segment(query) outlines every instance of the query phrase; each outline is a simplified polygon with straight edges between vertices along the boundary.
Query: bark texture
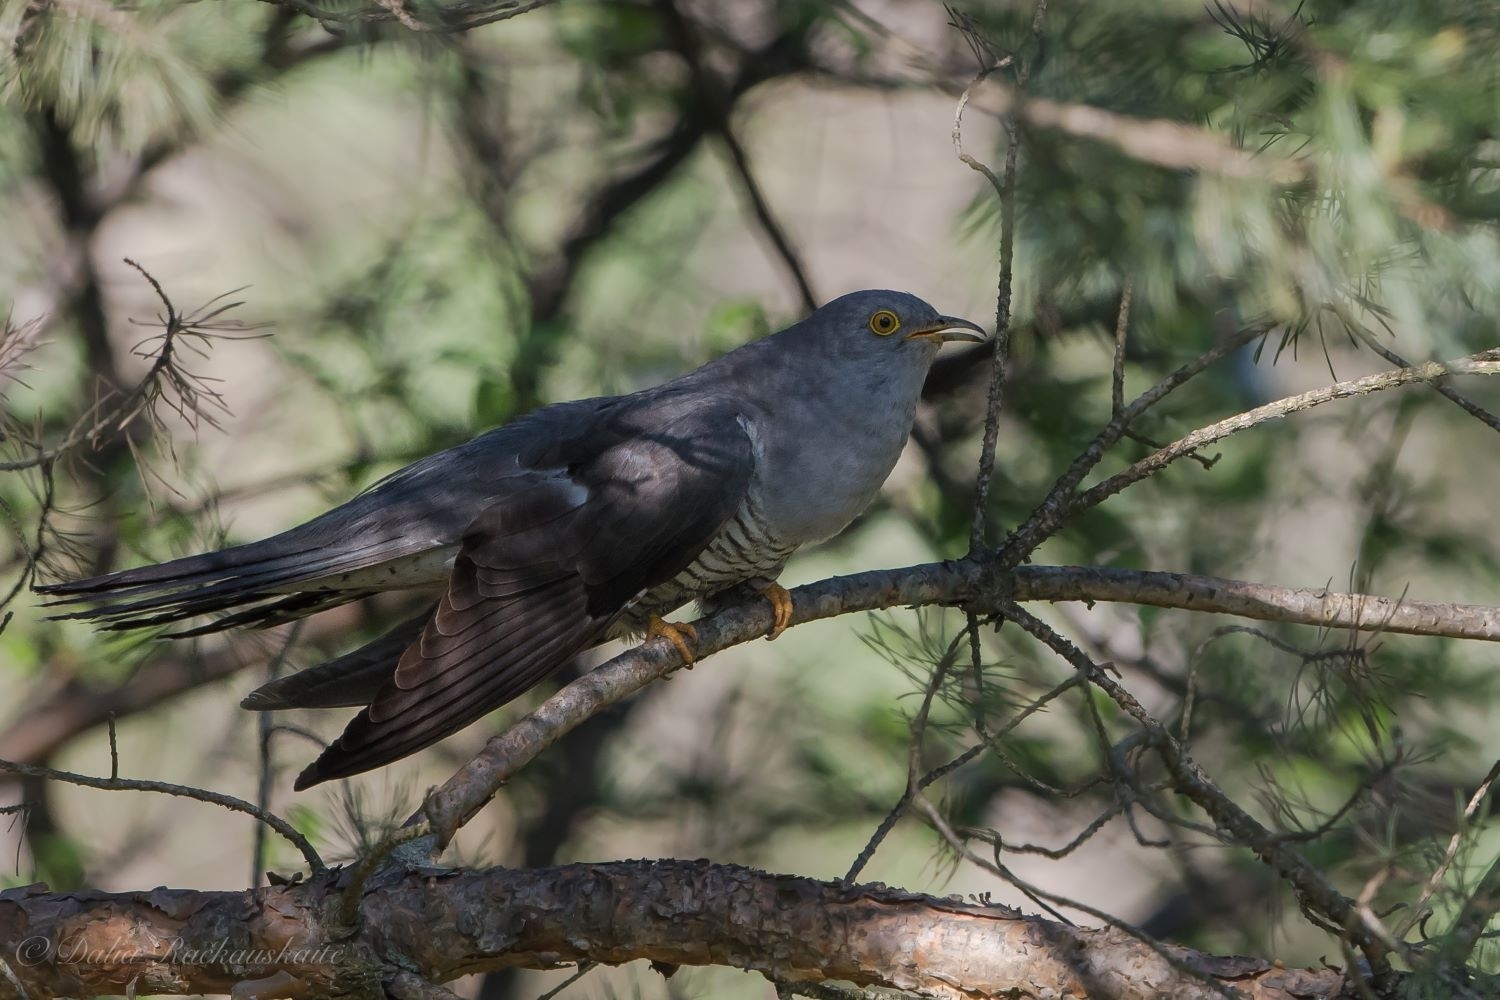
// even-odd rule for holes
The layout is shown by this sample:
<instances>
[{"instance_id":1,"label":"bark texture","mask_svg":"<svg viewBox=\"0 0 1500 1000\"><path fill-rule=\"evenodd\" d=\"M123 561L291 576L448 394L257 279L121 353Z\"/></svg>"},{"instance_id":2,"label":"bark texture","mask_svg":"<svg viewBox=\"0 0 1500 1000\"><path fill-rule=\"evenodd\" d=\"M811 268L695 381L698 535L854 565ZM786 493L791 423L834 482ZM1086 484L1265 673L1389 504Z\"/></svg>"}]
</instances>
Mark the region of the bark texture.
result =
<instances>
[{"instance_id":1,"label":"bark texture","mask_svg":"<svg viewBox=\"0 0 1500 1000\"><path fill-rule=\"evenodd\" d=\"M545 968L587 960L612 965L646 958L663 966L721 965L753 971L785 983L833 980L914 991L940 998L1074 998L1223 997L1226 985L1255 1000L1336 996L1344 985L1338 969L1292 970L1254 959L1208 956L1177 947L1154 948L1117 929L1086 930L1022 915L1012 909L907 893L876 885L851 886L698 861L635 861L529 870L425 871L387 874L366 884L356 927L342 926L338 916L347 878L335 875L299 884L237 893L158 889L149 892L52 894L36 886L0 893L1 997L118 994L230 992L237 998L380 996L415 973L429 984L503 967Z\"/></svg>"}]
</instances>

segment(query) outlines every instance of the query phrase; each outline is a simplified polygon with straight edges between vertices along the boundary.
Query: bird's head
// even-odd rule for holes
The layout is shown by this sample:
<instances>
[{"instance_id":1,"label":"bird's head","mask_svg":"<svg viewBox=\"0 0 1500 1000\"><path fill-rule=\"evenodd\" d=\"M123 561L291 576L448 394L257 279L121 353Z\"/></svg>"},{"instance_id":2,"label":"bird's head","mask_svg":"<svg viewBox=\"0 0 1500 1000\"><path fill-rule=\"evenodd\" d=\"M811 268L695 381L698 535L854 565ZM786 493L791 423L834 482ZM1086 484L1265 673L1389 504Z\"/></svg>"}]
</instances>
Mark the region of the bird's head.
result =
<instances>
[{"instance_id":1,"label":"bird's head","mask_svg":"<svg viewBox=\"0 0 1500 1000\"><path fill-rule=\"evenodd\" d=\"M983 329L970 321L940 314L933 306L912 294L887 290L866 290L846 294L819 308L795 328L800 336L818 338L829 353L846 358L898 357L908 362L929 364L942 343L953 341L981 342L986 338Z\"/></svg>"}]
</instances>

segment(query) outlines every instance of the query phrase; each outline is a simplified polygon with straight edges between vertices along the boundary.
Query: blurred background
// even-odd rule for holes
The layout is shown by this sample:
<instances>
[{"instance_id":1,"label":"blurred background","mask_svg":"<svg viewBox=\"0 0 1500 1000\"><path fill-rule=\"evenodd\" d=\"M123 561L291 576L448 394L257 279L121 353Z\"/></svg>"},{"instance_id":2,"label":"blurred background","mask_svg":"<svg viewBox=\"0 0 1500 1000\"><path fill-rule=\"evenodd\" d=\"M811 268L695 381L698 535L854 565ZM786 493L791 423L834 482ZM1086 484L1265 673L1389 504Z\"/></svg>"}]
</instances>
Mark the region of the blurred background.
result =
<instances>
[{"instance_id":1,"label":"blurred background","mask_svg":"<svg viewBox=\"0 0 1500 1000\"><path fill-rule=\"evenodd\" d=\"M92 573L260 537L308 518L407 462L548 401L627 391L668 379L857 287L896 287L993 326L1001 202L952 145L957 99L981 70L1014 59L971 93L963 147L1000 173L1008 144L998 111L1027 66L1027 94L1112 113L1101 126L1021 127L1012 356L988 523L992 543L1027 513L1109 416L1113 334L1122 288L1133 288L1126 389L1133 394L1251 322L1271 332L1175 394L1142 428L1159 442L1290 392L1391 367L1392 358L1456 357L1494 345L1500 253L1495 234L1500 10L1473 2L1052 2L1035 34L1032 3L563 1L466 32L417 31L334 4L323 22L270 2L0 0L0 310L8 469L1 476L8 581ZM935 609L843 617L731 650L590 721L530 767L460 836L452 862L518 866L648 856L700 857L823 878L842 877L906 786L911 716L961 613ZM1126 605L1038 609L1165 717L1178 719L1192 691L1192 750L1238 800L1278 830L1310 831L1303 849L1351 894L1384 871L1378 899L1410 902L1456 829L1467 833L1435 903L1451 909L1500 842L1457 814L1500 751L1490 699L1495 653L1481 643L1320 633ZM1500 604L1492 498L1500 484L1495 431L1426 388L1330 406L1253 430L1114 499L1045 544L1038 561L1138 567L1441 600ZM381 632L406 606L392 596L268 632L165 642L50 621L23 588L0 635L0 758L106 775L113 715L122 772L268 799L333 858L351 857L545 690L412 759L344 784L293 796L290 777L346 722L343 713L297 713L277 732L236 704L272 670L306 667ZM955 825L1056 849L1091 834L1061 858L1017 852L1003 862L1018 878L1191 946L1306 962L1340 954L1246 853L1136 810L1090 825L1115 805L1089 712L1077 696L1051 704L930 790ZM300 859L240 817L176 798L100 792L1 775L3 885L234 888ZM795 558L783 583L964 554L990 365L982 347L939 361L910 446L875 508L839 539ZM944 686L919 754L932 767L977 743L975 713L993 729L1070 672L1011 631L985 637L984 691ZM180 312L241 303L214 322L241 321L178 362L202 380L184 408L170 392L139 419L75 441L94 404L144 378L161 299L128 257L151 275ZM1005 880L957 859L919 818L902 820L860 878L1039 907ZM593 996L766 996L765 981L729 970L596 971L570 991ZM566 975L524 973L461 982L465 995L535 997ZM1103 463L1106 475L1151 448L1128 440ZM1293 185L1252 164L1294 160L1305 172ZM1480 406L1500 403L1494 388L1458 383ZM70 444L55 463L33 463L38 445Z\"/></svg>"}]
</instances>

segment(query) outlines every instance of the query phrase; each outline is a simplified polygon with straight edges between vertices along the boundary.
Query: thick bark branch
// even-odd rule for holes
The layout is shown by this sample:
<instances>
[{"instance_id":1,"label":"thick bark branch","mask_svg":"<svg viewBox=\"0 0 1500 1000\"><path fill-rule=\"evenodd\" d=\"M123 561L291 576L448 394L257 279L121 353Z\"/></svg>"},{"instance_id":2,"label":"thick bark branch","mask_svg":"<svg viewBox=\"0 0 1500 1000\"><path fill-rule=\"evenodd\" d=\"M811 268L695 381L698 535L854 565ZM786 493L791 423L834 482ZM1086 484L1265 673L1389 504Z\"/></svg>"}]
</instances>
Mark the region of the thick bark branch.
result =
<instances>
[{"instance_id":1,"label":"thick bark branch","mask_svg":"<svg viewBox=\"0 0 1500 1000\"><path fill-rule=\"evenodd\" d=\"M1115 930L1086 930L1022 915L1016 911L870 886L850 886L697 861L639 861L530 870L416 872L365 892L357 930L337 924L341 887L334 879L242 892L45 893L32 888L0 893L0 941L7 942L3 957L31 999L127 992L166 994L230 992L259 998L346 995L375 996L400 973L417 971L428 983L505 967L545 968L585 961L614 964L643 959L667 965L720 965L755 971L780 982L844 981L964 1000L993 997L1190 998L1221 996L1224 985L1261 1000L1337 994L1342 978L1338 969L1290 970L1254 959L1213 957L1172 946L1171 955L1203 978L1179 971L1144 943ZM15 985L0 975L0 998L19 997Z\"/></svg>"}]
</instances>

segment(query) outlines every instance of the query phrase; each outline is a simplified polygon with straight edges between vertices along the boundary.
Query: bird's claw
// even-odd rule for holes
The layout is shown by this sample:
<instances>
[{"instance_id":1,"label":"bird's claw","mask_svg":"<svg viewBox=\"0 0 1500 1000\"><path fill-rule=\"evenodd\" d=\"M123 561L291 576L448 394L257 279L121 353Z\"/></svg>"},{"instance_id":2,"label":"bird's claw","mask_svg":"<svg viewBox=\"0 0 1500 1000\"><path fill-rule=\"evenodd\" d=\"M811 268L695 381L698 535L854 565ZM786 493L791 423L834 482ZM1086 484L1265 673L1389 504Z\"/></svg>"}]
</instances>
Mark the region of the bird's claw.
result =
<instances>
[{"instance_id":1,"label":"bird's claw","mask_svg":"<svg viewBox=\"0 0 1500 1000\"><path fill-rule=\"evenodd\" d=\"M687 623L671 623L656 615L650 615L645 640L649 641L656 638L664 638L671 642L680 654L685 666L691 667L695 663L696 657L695 647L698 640L697 632L694 626Z\"/></svg>"},{"instance_id":2,"label":"bird's claw","mask_svg":"<svg viewBox=\"0 0 1500 1000\"><path fill-rule=\"evenodd\" d=\"M761 594L771 603L774 617L773 626L766 636L768 641L778 638L790 624L793 613L793 604L790 593L778 584L773 583L761 590Z\"/></svg>"}]
</instances>

